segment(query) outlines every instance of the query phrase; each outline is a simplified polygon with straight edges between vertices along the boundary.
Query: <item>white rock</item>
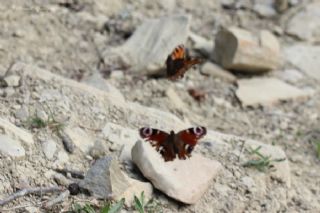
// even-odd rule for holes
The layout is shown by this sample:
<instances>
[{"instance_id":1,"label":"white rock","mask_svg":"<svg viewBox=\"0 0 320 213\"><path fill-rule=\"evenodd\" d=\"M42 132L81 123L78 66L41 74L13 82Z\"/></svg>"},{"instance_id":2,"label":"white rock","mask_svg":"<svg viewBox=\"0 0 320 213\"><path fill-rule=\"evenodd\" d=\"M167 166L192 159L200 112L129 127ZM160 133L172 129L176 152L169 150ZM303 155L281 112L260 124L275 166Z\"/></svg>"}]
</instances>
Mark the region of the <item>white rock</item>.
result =
<instances>
[{"instance_id":1,"label":"white rock","mask_svg":"<svg viewBox=\"0 0 320 213\"><path fill-rule=\"evenodd\" d=\"M211 54L214 48L214 42L213 40L209 40L196 34L192 32L189 32L189 37L194 44L194 49L196 49L202 51L204 54L209 55Z\"/></svg>"},{"instance_id":2,"label":"white rock","mask_svg":"<svg viewBox=\"0 0 320 213\"><path fill-rule=\"evenodd\" d=\"M170 100L173 105L178 109L182 111L185 111L187 108L186 104L184 103L180 97L171 86L170 88L169 88L165 91L166 95Z\"/></svg>"},{"instance_id":3,"label":"white rock","mask_svg":"<svg viewBox=\"0 0 320 213\"><path fill-rule=\"evenodd\" d=\"M58 152L57 156L57 160L53 163L53 167L59 167L57 168L64 167L65 164L69 162L69 157L67 153L63 150L62 150Z\"/></svg>"},{"instance_id":4,"label":"white rock","mask_svg":"<svg viewBox=\"0 0 320 213\"><path fill-rule=\"evenodd\" d=\"M270 18L271 17L275 16L277 14L275 10L272 6L263 4L255 4L253 8L253 9L256 13L262 17Z\"/></svg>"},{"instance_id":5,"label":"white rock","mask_svg":"<svg viewBox=\"0 0 320 213\"><path fill-rule=\"evenodd\" d=\"M125 44L120 47L110 51L109 49L103 54L106 59L114 58L114 54L119 56L121 61L123 61L130 66L132 71L137 71L146 74L157 74L164 66L166 58L177 45L185 43L188 34L190 18L187 16L171 16L167 17L163 17L158 19L146 20L134 33Z\"/></svg>"},{"instance_id":6,"label":"white rock","mask_svg":"<svg viewBox=\"0 0 320 213\"><path fill-rule=\"evenodd\" d=\"M215 42L214 57L215 61L219 63L223 68L229 69L252 73L258 73L266 71L271 69L275 69L279 65L280 61L280 45L276 37L268 31L263 30L256 34L250 32L236 27L231 27L231 28L218 32Z\"/></svg>"},{"instance_id":7,"label":"white rock","mask_svg":"<svg viewBox=\"0 0 320 213\"><path fill-rule=\"evenodd\" d=\"M320 21L319 23L320 15L320 4L319 2L315 2L311 4L307 4L304 8L301 9L288 21L286 31L289 34L299 37L300 39L307 40L313 42L319 42L320 40Z\"/></svg>"},{"instance_id":8,"label":"white rock","mask_svg":"<svg viewBox=\"0 0 320 213\"><path fill-rule=\"evenodd\" d=\"M197 202L209 187L212 182L212 180L219 172L222 167L220 163L216 161L208 159L197 154L193 154L192 158L185 160L176 160L169 162L165 162L161 156L147 143L140 140L134 145L132 152L132 157L133 161L138 167L145 177L151 181L155 187L171 197L184 203L193 204Z\"/></svg>"},{"instance_id":9,"label":"white rock","mask_svg":"<svg viewBox=\"0 0 320 213\"><path fill-rule=\"evenodd\" d=\"M4 156L9 156L13 158L23 158L25 155L25 151L23 147L21 146L20 142L9 137L10 136L0 134L0 150L1 154L6 155Z\"/></svg>"},{"instance_id":10,"label":"white rock","mask_svg":"<svg viewBox=\"0 0 320 213\"><path fill-rule=\"evenodd\" d=\"M12 87L16 87L20 85L20 76L16 75L8 75L10 76L6 76L4 79L4 80L7 84L7 86Z\"/></svg>"},{"instance_id":11,"label":"white rock","mask_svg":"<svg viewBox=\"0 0 320 213\"><path fill-rule=\"evenodd\" d=\"M42 149L47 159L49 159L49 160L53 158L55 153L57 149L57 147L55 141L52 140L48 140L42 143Z\"/></svg>"},{"instance_id":12,"label":"white rock","mask_svg":"<svg viewBox=\"0 0 320 213\"><path fill-rule=\"evenodd\" d=\"M94 146L94 139L89 136L85 131L78 127L67 127L64 132L72 140L73 144L79 148L83 153L89 153L90 149Z\"/></svg>"},{"instance_id":13,"label":"white rock","mask_svg":"<svg viewBox=\"0 0 320 213\"><path fill-rule=\"evenodd\" d=\"M299 71L295 69L288 69L281 71L278 73L277 72L277 76L281 79L290 83L296 83L304 77L304 75Z\"/></svg>"},{"instance_id":14,"label":"white rock","mask_svg":"<svg viewBox=\"0 0 320 213\"><path fill-rule=\"evenodd\" d=\"M236 94L243 106L271 105L272 105L282 100L299 99L304 99L311 95L310 93L290 85L278 79L274 78L254 78L250 79L246 79L238 80L238 88Z\"/></svg>"},{"instance_id":15,"label":"white rock","mask_svg":"<svg viewBox=\"0 0 320 213\"><path fill-rule=\"evenodd\" d=\"M207 62L202 66L201 71L204 74L209 75L213 77L219 78L228 82L234 82L236 81L236 77L233 74L226 70L215 64L210 62Z\"/></svg>"},{"instance_id":16,"label":"white rock","mask_svg":"<svg viewBox=\"0 0 320 213\"><path fill-rule=\"evenodd\" d=\"M124 127L117 124L112 123L108 122L105 126L102 131L103 135L105 136L107 140L113 143L123 147L121 152L120 159L122 161L131 161L131 150L136 141L140 138L138 131L139 130L136 130Z\"/></svg>"},{"instance_id":17,"label":"white rock","mask_svg":"<svg viewBox=\"0 0 320 213\"><path fill-rule=\"evenodd\" d=\"M8 121L4 119L0 118L0 131L1 129L3 133L9 136L14 139L18 139L19 140L27 145L33 145L34 143L34 141L32 135L26 130L16 127L15 125Z\"/></svg>"},{"instance_id":18,"label":"white rock","mask_svg":"<svg viewBox=\"0 0 320 213\"><path fill-rule=\"evenodd\" d=\"M320 46L318 45L297 44L297 45L288 46L284 48L284 54L287 61L291 63L298 68L311 77L312 77L319 80L320 78L320 74L319 70L320 64Z\"/></svg>"},{"instance_id":19,"label":"white rock","mask_svg":"<svg viewBox=\"0 0 320 213\"><path fill-rule=\"evenodd\" d=\"M103 77L99 72L96 72L90 76L86 79L83 81L89 85L106 92L110 94L110 96L115 96L115 98L125 101L125 99L121 92L115 87L106 81Z\"/></svg>"}]
</instances>

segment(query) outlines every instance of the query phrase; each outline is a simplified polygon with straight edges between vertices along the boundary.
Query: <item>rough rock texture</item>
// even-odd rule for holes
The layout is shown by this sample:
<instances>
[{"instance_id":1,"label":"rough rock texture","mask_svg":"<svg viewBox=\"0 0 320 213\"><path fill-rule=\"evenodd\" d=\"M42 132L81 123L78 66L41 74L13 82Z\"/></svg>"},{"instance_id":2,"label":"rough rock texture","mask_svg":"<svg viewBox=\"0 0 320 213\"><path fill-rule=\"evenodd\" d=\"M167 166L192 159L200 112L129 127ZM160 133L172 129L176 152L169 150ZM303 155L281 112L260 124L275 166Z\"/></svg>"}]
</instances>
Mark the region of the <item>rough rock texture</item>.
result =
<instances>
[{"instance_id":1,"label":"rough rock texture","mask_svg":"<svg viewBox=\"0 0 320 213\"><path fill-rule=\"evenodd\" d=\"M0 133L0 153L6 156L9 156L13 158L23 158L25 155L25 151L23 147L24 146L21 146L20 142L9 137L5 135L1 135Z\"/></svg>"},{"instance_id":2,"label":"rough rock texture","mask_svg":"<svg viewBox=\"0 0 320 213\"><path fill-rule=\"evenodd\" d=\"M239 89L235 92L237 96L241 102L243 106L271 105L276 103L282 100L299 99L304 99L311 95L310 92L304 91L275 78L253 78L251 79L243 79L237 81Z\"/></svg>"},{"instance_id":3,"label":"rough rock texture","mask_svg":"<svg viewBox=\"0 0 320 213\"><path fill-rule=\"evenodd\" d=\"M320 46L318 45L298 44L296 45L288 46L284 48L284 56L288 62L289 62L300 69L304 72L311 77L312 77L319 80L320 78L319 65L320 67Z\"/></svg>"},{"instance_id":4,"label":"rough rock texture","mask_svg":"<svg viewBox=\"0 0 320 213\"><path fill-rule=\"evenodd\" d=\"M300 10L288 21L286 31L289 34L297 37L303 40L306 40L312 42L319 42L320 40L320 21L319 23L320 15L320 3L318 2L314 2L314 3L306 5L305 7Z\"/></svg>"},{"instance_id":5,"label":"rough rock texture","mask_svg":"<svg viewBox=\"0 0 320 213\"><path fill-rule=\"evenodd\" d=\"M252 73L258 73L263 72L267 70L274 69L278 67L280 62L280 45L276 37L268 31L264 30L260 31L258 35L245 30L236 27L232 27L225 30L222 30L217 34L215 42L214 57L215 61L222 65L224 68L229 69L245 72Z\"/></svg>"},{"instance_id":6,"label":"rough rock texture","mask_svg":"<svg viewBox=\"0 0 320 213\"><path fill-rule=\"evenodd\" d=\"M169 162L165 162L162 158L149 144L139 140L132 149L132 160L139 168L145 177L151 181L155 187L171 197L184 203L193 204L197 202L203 195L208 188L213 178L218 175L221 165L219 162L208 159L200 155L194 154L190 159L184 160L176 160Z\"/></svg>"}]
</instances>

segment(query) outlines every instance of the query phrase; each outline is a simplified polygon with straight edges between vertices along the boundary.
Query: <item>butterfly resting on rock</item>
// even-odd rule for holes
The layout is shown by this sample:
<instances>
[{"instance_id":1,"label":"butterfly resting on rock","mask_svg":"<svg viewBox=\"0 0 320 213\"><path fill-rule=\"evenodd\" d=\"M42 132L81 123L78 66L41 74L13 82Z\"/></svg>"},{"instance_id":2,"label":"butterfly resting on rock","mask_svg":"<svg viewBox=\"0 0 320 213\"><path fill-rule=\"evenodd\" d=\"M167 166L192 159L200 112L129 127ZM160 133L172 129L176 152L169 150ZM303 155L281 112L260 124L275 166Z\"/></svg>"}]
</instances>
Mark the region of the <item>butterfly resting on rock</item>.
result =
<instances>
[{"instance_id":1,"label":"butterfly resting on rock","mask_svg":"<svg viewBox=\"0 0 320 213\"><path fill-rule=\"evenodd\" d=\"M170 133L165 132L160 130L147 127L140 128L139 132L141 137L147 141L161 154L165 161L171 161L175 159L178 154L178 159L185 159L191 157L191 153L198 142L199 139L206 135L207 129L204 127L197 126L192 128L186 129L176 133L174 131L170 131Z\"/></svg>"}]
</instances>

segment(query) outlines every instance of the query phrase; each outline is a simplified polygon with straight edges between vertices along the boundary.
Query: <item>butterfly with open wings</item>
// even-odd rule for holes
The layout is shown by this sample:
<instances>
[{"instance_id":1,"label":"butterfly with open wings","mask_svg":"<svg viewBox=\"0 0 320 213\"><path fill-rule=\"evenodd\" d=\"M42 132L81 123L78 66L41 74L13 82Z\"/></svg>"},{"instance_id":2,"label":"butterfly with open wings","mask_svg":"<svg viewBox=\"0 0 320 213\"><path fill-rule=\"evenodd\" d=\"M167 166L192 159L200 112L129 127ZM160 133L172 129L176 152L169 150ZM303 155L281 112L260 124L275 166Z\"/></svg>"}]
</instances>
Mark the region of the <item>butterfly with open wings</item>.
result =
<instances>
[{"instance_id":1,"label":"butterfly with open wings","mask_svg":"<svg viewBox=\"0 0 320 213\"><path fill-rule=\"evenodd\" d=\"M191 157L191 153L198 142L198 140L204 136L207 131L205 127L197 127L189 128L176 133L174 131L170 131L170 133L165 132L160 130L147 127L140 128L139 132L141 137L147 141L161 154L165 161L171 161L175 159L178 154L178 159L185 159Z\"/></svg>"},{"instance_id":2,"label":"butterfly with open wings","mask_svg":"<svg viewBox=\"0 0 320 213\"><path fill-rule=\"evenodd\" d=\"M167 58L166 62L167 72L167 77L171 80L176 80L182 78L187 70L193 66L202 62L202 59L198 58L192 58L190 57L188 49L186 48L182 45L178 45Z\"/></svg>"}]
</instances>

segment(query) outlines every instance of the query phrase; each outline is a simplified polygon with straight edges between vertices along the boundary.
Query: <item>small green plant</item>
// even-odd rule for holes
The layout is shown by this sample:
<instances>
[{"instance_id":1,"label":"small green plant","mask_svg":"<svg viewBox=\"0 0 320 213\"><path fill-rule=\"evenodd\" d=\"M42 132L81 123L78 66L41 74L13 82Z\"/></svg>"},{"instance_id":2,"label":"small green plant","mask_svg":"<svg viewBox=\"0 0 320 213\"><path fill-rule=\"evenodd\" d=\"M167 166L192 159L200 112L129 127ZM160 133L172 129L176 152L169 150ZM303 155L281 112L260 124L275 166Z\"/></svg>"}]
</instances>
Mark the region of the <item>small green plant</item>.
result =
<instances>
[{"instance_id":1,"label":"small green plant","mask_svg":"<svg viewBox=\"0 0 320 213\"><path fill-rule=\"evenodd\" d=\"M121 200L113 204L112 204L109 202L103 207L99 210L97 210L89 204L88 203L83 206L77 203L74 204L71 211L68 213L118 213L124 206L125 199L123 197Z\"/></svg>"},{"instance_id":2,"label":"small green plant","mask_svg":"<svg viewBox=\"0 0 320 213\"><path fill-rule=\"evenodd\" d=\"M39 129L48 127L49 128L53 131L56 132L58 132L62 130L64 126L62 123L56 120L53 113L49 107L47 105L46 109L43 107L46 113L47 111L48 115L48 118L45 120L36 115L29 117L26 123L27 128L31 129L35 128Z\"/></svg>"},{"instance_id":3,"label":"small green plant","mask_svg":"<svg viewBox=\"0 0 320 213\"><path fill-rule=\"evenodd\" d=\"M144 191L142 191L139 198L136 196L134 196L134 206L135 210L139 212L140 213L158 213L162 212L161 206L160 206L158 202L157 203L154 199L150 199L146 204L145 201Z\"/></svg>"},{"instance_id":4,"label":"small green plant","mask_svg":"<svg viewBox=\"0 0 320 213\"><path fill-rule=\"evenodd\" d=\"M249 160L242 165L245 167L253 167L262 172L264 172L272 167L273 167L272 163L277 162L281 162L287 159L283 158L279 159L271 159L271 156L266 156L260 153L261 146L260 146L255 149L250 151L250 155L254 155L258 158L257 159Z\"/></svg>"}]
</instances>

